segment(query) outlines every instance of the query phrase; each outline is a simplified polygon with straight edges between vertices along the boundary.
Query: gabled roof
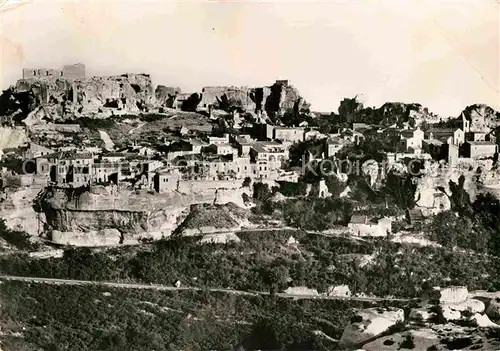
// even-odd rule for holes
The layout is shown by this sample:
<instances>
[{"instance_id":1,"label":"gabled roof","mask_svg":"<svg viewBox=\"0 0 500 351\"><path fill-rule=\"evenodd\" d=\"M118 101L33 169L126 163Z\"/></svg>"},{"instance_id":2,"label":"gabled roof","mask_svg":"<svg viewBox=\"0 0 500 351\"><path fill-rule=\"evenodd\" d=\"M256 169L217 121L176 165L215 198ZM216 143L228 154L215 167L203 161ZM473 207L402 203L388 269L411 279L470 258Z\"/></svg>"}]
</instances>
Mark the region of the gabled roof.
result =
<instances>
[{"instance_id":1,"label":"gabled roof","mask_svg":"<svg viewBox=\"0 0 500 351\"><path fill-rule=\"evenodd\" d=\"M456 127L458 128L432 128L428 131L434 134L452 134L456 132L457 130L461 130L461 128L460 128Z\"/></svg>"},{"instance_id":2,"label":"gabled roof","mask_svg":"<svg viewBox=\"0 0 500 351\"><path fill-rule=\"evenodd\" d=\"M61 151L53 153L44 157L49 158L53 158L61 160L67 160L88 159L93 159L93 155L91 153L87 152L79 152L76 150L73 150L69 151Z\"/></svg>"},{"instance_id":3,"label":"gabled roof","mask_svg":"<svg viewBox=\"0 0 500 351\"><path fill-rule=\"evenodd\" d=\"M194 146L208 146L208 143L204 141L197 139L193 139L189 140L189 143Z\"/></svg>"},{"instance_id":4,"label":"gabled roof","mask_svg":"<svg viewBox=\"0 0 500 351\"><path fill-rule=\"evenodd\" d=\"M102 154L101 156L102 158L107 157L129 157L135 154L130 153L118 152L109 152L111 153Z\"/></svg>"},{"instance_id":5,"label":"gabled roof","mask_svg":"<svg viewBox=\"0 0 500 351\"><path fill-rule=\"evenodd\" d=\"M351 220L350 218L350 223L357 224L363 224L368 223L368 217L365 215L352 215Z\"/></svg>"},{"instance_id":6,"label":"gabled roof","mask_svg":"<svg viewBox=\"0 0 500 351\"><path fill-rule=\"evenodd\" d=\"M439 146L443 145L443 142L439 141L441 140L433 139L425 139L424 141L425 143L437 146Z\"/></svg>"},{"instance_id":7,"label":"gabled roof","mask_svg":"<svg viewBox=\"0 0 500 351\"><path fill-rule=\"evenodd\" d=\"M342 145L343 143L343 141L339 139L327 139L326 142L327 144L336 145Z\"/></svg>"}]
</instances>

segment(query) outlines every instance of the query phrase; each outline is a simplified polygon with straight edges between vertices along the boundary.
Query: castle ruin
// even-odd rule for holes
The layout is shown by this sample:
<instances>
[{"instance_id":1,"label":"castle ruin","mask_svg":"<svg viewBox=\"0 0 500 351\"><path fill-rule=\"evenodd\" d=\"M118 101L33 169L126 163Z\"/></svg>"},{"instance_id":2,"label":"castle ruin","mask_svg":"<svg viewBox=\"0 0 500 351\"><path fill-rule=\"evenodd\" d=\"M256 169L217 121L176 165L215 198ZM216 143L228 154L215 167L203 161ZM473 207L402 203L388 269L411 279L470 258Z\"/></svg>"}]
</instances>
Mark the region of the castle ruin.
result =
<instances>
[{"instance_id":1,"label":"castle ruin","mask_svg":"<svg viewBox=\"0 0 500 351\"><path fill-rule=\"evenodd\" d=\"M56 77L72 79L76 79L85 78L85 65L80 63L76 63L78 64L66 65L63 66L62 70L51 69L43 68L23 68L22 73L23 79L37 78L50 77Z\"/></svg>"}]
</instances>

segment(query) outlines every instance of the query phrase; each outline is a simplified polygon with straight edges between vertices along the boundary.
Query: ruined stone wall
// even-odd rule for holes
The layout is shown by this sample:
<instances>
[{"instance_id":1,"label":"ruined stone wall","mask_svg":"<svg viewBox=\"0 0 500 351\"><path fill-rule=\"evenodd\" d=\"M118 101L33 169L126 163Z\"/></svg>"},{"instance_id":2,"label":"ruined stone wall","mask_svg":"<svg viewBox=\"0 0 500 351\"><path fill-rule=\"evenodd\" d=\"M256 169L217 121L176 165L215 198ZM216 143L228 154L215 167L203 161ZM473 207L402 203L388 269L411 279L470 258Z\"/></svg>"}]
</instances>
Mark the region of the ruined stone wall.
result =
<instances>
[{"instance_id":1,"label":"ruined stone wall","mask_svg":"<svg viewBox=\"0 0 500 351\"><path fill-rule=\"evenodd\" d=\"M80 79L85 78L85 67L83 64L77 63L79 64L67 65L63 66L62 72L62 76L66 78L73 79Z\"/></svg>"},{"instance_id":2,"label":"ruined stone wall","mask_svg":"<svg viewBox=\"0 0 500 351\"><path fill-rule=\"evenodd\" d=\"M78 79L85 78L85 66L82 64L75 64L71 65L65 65L62 70L42 68L22 68L22 75L23 79L39 78L50 77L62 77L70 79Z\"/></svg>"}]
</instances>

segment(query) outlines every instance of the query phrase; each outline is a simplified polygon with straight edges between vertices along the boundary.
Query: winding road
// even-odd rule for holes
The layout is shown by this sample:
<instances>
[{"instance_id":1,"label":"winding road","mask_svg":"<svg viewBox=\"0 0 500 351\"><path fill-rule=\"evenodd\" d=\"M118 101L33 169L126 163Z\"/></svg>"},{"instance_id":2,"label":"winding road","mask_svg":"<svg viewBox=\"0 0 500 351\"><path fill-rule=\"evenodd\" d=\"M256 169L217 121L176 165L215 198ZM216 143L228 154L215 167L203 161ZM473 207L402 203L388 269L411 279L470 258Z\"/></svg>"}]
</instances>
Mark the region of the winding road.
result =
<instances>
[{"instance_id":1,"label":"winding road","mask_svg":"<svg viewBox=\"0 0 500 351\"><path fill-rule=\"evenodd\" d=\"M100 281L74 280L66 279L45 278L4 275L0 275L0 281L17 281L29 283L35 283L61 285L70 285L75 286L90 285L104 287L130 289L140 289L162 291L204 291L228 293L232 294L252 296L266 295L270 295L270 292L244 291L232 289L214 288L210 288L188 287L190 286L181 287L153 284L129 283L123 283ZM299 299L327 299L344 300L367 301L373 302L382 301L410 301L414 299L383 298L379 297L357 297L331 296L315 294L293 294L280 292L275 294L276 297Z\"/></svg>"}]
</instances>

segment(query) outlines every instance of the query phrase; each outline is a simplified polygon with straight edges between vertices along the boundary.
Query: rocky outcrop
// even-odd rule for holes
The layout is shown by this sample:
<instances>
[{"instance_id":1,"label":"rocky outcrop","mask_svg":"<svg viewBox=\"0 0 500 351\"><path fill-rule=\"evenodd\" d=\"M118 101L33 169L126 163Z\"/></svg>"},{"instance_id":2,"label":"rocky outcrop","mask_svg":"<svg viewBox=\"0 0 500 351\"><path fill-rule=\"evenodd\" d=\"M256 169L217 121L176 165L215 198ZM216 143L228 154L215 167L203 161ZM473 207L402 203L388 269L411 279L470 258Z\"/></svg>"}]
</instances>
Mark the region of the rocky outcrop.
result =
<instances>
[{"instance_id":1,"label":"rocky outcrop","mask_svg":"<svg viewBox=\"0 0 500 351\"><path fill-rule=\"evenodd\" d=\"M309 111L309 105L300 94L298 90L287 82L279 81L272 85L267 87L256 87L252 88L246 87L233 87L225 86L205 87L202 89L200 107L205 108L212 106L217 109L229 111L236 109L245 112L265 112L270 116L275 116L291 110L298 112L305 111Z\"/></svg>"},{"instance_id":2,"label":"rocky outcrop","mask_svg":"<svg viewBox=\"0 0 500 351\"><path fill-rule=\"evenodd\" d=\"M54 241L63 244L82 245L86 243L106 245L118 241L116 231L121 234L119 242L127 243L136 240L165 238L176 232L186 235L196 235L235 230L253 225L247 220L250 212L230 202L222 201L219 193L219 202L224 203L220 205L213 204L217 189L186 194L172 192L159 194L148 190L134 190L115 187L92 186L77 188L48 187L38 196L36 209L46 216L47 235ZM234 190L237 195L242 188Z\"/></svg>"},{"instance_id":3,"label":"rocky outcrop","mask_svg":"<svg viewBox=\"0 0 500 351\"><path fill-rule=\"evenodd\" d=\"M41 190L42 190L40 186L32 186L24 187L13 190L3 190L6 192L0 194L0 217L5 220L6 226L11 229L23 231L36 237L43 228L43 224L45 221L45 217L44 213L37 213L33 207L33 202Z\"/></svg>"},{"instance_id":4,"label":"rocky outcrop","mask_svg":"<svg viewBox=\"0 0 500 351\"><path fill-rule=\"evenodd\" d=\"M488 132L492 129L494 129L500 125L500 113L492 108L486 105L482 104L474 104L466 107L462 113L465 118L470 121L470 130L477 132Z\"/></svg>"},{"instance_id":5,"label":"rocky outcrop","mask_svg":"<svg viewBox=\"0 0 500 351\"><path fill-rule=\"evenodd\" d=\"M224 205L200 204L195 204L191 205L189 213L176 230L176 233L183 236L190 236L203 235L221 232L230 232L239 230L243 227L248 227L252 225L248 219L250 214L249 210L242 209L233 203L228 203Z\"/></svg>"},{"instance_id":6,"label":"rocky outcrop","mask_svg":"<svg viewBox=\"0 0 500 351\"><path fill-rule=\"evenodd\" d=\"M437 314L431 310L431 306L423 306L425 307L420 307L411 309L409 316L410 319L419 322L427 322L432 319L436 318Z\"/></svg>"},{"instance_id":7,"label":"rocky outcrop","mask_svg":"<svg viewBox=\"0 0 500 351\"><path fill-rule=\"evenodd\" d=\"M218 188L215 193L214 204L219 205L230 203L233 203L243 208L248 207L248 202L245 202L244 194L246 194L247 198L251 198L253 192L251 188L247 187L246 188L234 189Z\"/></svg>"},{"instance_id":8,"label":"rocky outcrop","mask_svg":"<svg viewBox=\"0 0 500 351\"><path fill-rule=\"evenodd\" d=\"M176 95L181 93L181 89L178 87L169 87L162 85L158 85L155 90L155 96L156 104L160 106L172 107L172 101L176 96Z\"/></svg>"},{"instance_id":9,"label":"rocky outcrop","mask_svg":"<svg viewBox=\"0 0 500 351\"><path fill-rule=\"evenodd\" d=\"M21 120L27 117L26 124L31 125L36 123L43 119L54 120L66 117L79 116L102 112L104 108L117 108L132 112L147 110L148 105L155 103L154 91L150 76L146 74L124 74L119 76L97 77L73 79L66 79L59 77L49 77L24 79L20 80L3 94L1 100L6 103L2 105L3 115L9 115L16 114L16 119Z\"/></svg>"},{"instance_id":10,"label":"rocky outcrop","mask_svg":"<svg viewBox=\"0 0 500 351\"><path fill-rule=\"evenodd\" d=\"M388 331L398 323L404 321L404 312L402 309L394 308L369 308L360 311L351 319L351 323L345 329L339 342L339 346L343 348L351 348L364 343Z\"/></svg>"},{"instance_id":11,"label":"rocky outcrop","mask_svg":"<svg viewBox=\"0 0 500 351\"><path fill-rule=\"evenodd\" d=\"M28 139L24 129L18 128L0 127L0 151L5 150L3 149L17 148L22 145L26 143Z\"/></svg>"},{"instance_id":12,"label":"rocky outcrop","mask_svg":"<svg viewBox=\"0 0 500 351\"><path fill-rule=\"evenodd\" d=\"M463 188L468 194L473 202L479 193L490 192L499 186L497 186L500 175L497 170L493 168L491 160L470 161L461 159L457 166L451 168L448 164L426 161L422 176L415 178L416 184L415 198L416 206L429 213L436 213L442 211L449 210L451 207L450 197L452 193L450 189L450 180L457 185L461 176L463 176Z\"/></svg>"},{"instance_id":13,"label":"rocky outcrop","mask_svg":"<svg viewBox=\"0 0 500 351\"><path fill-rule=\"evenodd\" d=\"M499 297L495 297L489 301L488 306L486 310L486 315L490 318L495 320L500 321L500 295Z\"/></svg>"},{"instance_id":14,"label":"rocky outcrop","mask_svg":"<svg viewBox=\"0 0 500 351\"><path fill-rule=\"evenodd\" d=\"M115 243L118 237L125 242L130 239L153 238L159 238L169 236L183 219L184 212L192 203L213 202L213 193L208 195L182 195L177 193L159 194L153 192L95 186L90 188L65 188L49 187L38 197L36 209L45 215L49 235L54 241L79 245L86 241L94 243L99 242L104 246L110 242ZM76 238L73 244L71 237Z\"/></svg>"}]
</instances>

